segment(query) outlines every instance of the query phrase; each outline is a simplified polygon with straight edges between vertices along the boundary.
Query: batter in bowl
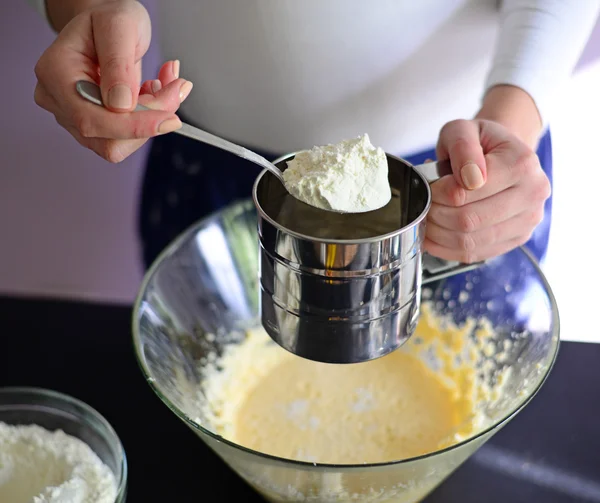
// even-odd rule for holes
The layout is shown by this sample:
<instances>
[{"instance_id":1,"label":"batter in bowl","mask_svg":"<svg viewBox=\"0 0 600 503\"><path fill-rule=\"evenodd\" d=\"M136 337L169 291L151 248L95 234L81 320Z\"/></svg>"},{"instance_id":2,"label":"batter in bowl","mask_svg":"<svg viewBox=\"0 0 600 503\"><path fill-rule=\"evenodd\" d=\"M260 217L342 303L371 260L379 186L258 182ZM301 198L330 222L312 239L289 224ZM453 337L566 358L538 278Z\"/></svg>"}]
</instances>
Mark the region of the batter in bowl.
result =
<instances>
[{"instance_id":1,"label":"batter in bowl","mask_svg":"<svg viewBox=\"0 0 600 503\"><path fill-rule=\"evenodd\" d=\"M455 401L450 390L418 358L402 352L395 352L386 357L354 366L344 365L316 364L297 357L286 358L261 379L260 383L243 400L234 425L233 438L235 442L258 451L287 458L333 464L378 462L409 458L437 450L454 428L461 424L468 412Z\"/></svg>"},{"instance_id":2,"label":"batter in bowl","mask_svg":"<svg viewBox=\"0 0 600 503\"><path fill-rule=\"evenodd\" d=\"M466 362L457 365L455 358L437 358L435 371L423 355L434 353L436 343L451 349L457 355L464 353L464 335L471 327L441 329L425 305L417 333L405 347L377 360L353 365L331 365L303 359L287 352L272 342L262 328L251 332L243 343L233 348L220 359L219 370L206 378L204 392L211 409L204 414L222 436L240 445L268 454L301 461L335 464L356 464L399 460L434 452L470 435L476 426L475 366Z\"/></svg>"}]
</instances>

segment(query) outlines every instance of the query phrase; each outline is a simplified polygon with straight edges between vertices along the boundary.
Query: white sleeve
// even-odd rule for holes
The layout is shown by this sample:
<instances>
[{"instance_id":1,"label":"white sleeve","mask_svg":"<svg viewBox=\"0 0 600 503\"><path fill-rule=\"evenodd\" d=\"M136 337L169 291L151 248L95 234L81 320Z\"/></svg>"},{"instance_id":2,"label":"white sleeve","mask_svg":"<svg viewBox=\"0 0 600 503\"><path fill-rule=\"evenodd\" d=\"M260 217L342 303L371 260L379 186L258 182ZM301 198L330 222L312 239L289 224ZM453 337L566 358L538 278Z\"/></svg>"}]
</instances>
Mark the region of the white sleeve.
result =
<instances>
[{"instance_id":1,"label":"white sleeve","mask_svg":"<svg viewBox=\"0 0 600 503\"><path fill-rule=\"evenodd\" d=\"M600 0L504 0L502 6L500 31L493 63L486 84L486 90L495 85L502 84L510 84L521 88L533 97L545 125L551 112L551 105L556 92L569 78L590 36L600 12Z\"/></svg>"},{"instance_id":2,"label":"white sleeve","mask_svg":"<svg viewBox=\"0 0 600 503\"><path fill-rule=\"evenodd\" d=\"M46 0L27 0L28 3L47 21L49 21L47 13L46 4Z\"/></svg>"}]
</instances>

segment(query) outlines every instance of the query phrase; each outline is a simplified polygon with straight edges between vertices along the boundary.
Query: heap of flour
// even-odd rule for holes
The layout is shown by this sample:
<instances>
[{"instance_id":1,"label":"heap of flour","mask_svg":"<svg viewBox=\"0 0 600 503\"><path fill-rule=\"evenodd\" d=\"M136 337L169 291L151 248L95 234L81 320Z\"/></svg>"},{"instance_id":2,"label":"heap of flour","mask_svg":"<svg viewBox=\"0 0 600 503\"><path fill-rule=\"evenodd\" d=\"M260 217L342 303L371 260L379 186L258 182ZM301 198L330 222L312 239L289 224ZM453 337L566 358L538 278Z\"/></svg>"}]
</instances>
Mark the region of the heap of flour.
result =
<instances>
[{"instance_id":1,"label":"heap of flour","mask_svg":"<svg viewBox=\"0 0 600 503\"><path fill-rule=\"evenodd\" d=\"M117 495L117 485L115 475L98 457L86 443L59 430L52 432L35 425L13 426L0 422L0 502L21 503L114 503Z\"/></svg>"},{"instance_id":2,"label":"heap of flour","mask_svg":"<svg viewBox=\"0 0 600 503\"><path fill-rule=\"evenodd\" d=\"M391 192L388 180L388 166L385 151L372 145L367 134L357 138L343 141L337 144L317 147L297 154L294 159L288 162L288 167L283 173L286 189L296 198L312 206L323 209L352 213L360 213L376 210L386 205L391 200Z\"/></svg>"}]
</instances>

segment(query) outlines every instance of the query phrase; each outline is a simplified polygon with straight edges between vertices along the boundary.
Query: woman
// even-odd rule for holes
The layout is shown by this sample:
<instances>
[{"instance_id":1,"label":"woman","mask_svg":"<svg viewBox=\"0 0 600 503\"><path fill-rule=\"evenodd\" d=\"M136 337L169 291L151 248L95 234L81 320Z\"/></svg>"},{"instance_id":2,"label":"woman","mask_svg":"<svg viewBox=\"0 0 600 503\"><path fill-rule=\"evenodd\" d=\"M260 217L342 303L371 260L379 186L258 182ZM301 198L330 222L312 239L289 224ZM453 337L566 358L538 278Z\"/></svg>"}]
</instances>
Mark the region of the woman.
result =
<instances>
[{"instance_id":1,"label":"woman","mask_svg":"<svg viewBox=\"0 0 600 503\"><path fill-rule=\"evenodd\" d=\"M155 80L141 83L141 63L152 36L149 16L142 4L133 0L31 0L59 34L37 63L35 100L81 143L111 162L121 161L153 137L141 201L140 230L147 267L177 234L203 216L236 199L249 197L258 168L226 153L169 133L182 126L176 112L184 119L271 157L368 133L373 143L416 164L428 158L450 159L454 173L433 184L425 250L440 258L470 262L491 258L526 242L540 260L546 253L550 219L551 143L546 127L555 93L569 76L589 36L600 8L600 0L505 0L500 7L495 0L430 0L419 2L340 0L275 1L251 0L159 2L162 53L168 58ZM107 110L83 101L75 92L75 82L83 78L100 83ZM131 112L138 101L155 111Z\"/></svg>"}]
</instances>

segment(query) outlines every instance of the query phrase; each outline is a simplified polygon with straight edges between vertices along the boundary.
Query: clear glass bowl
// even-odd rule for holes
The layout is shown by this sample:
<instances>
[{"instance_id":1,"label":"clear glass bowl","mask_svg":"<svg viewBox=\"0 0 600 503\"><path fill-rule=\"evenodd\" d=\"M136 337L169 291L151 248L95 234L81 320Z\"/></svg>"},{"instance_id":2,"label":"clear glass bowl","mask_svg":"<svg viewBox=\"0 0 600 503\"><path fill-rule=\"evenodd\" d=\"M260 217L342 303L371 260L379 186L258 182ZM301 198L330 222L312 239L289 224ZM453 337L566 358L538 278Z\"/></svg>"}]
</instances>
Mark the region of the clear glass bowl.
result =
<instances>
[{"instance_id":1,"label":"clear glass bowl","mask_svg":"<svg viewBox=\"0 0 600 503\"><path fill-rule=\"evenodd\" d=\"M391 462L355 465L314 464L275 457L243 447L221 437L201 422L189 399L200 387L203 362L210 353L221 354L226 345L239 343L248 328L259 326L258 248L256 210L250 200L233 205L200 222L181 235L161 256L146 275L134 309L133 336L138 361L150 385L164 403L245 480L270 502L307 501L319 502L352 501L413 503L421 500L522 409L540 389L552 367L559 347L559 323L557 306L549 286L538 266L527 250L520 248L487 263L477 270L426 285L421 295L438 313L450 317L457 325L469 318L479 320L485 316L493 326L494 336L481 355L481 361L494 371L488 375L508 369L501 398L484 404L487 423L477 434L451 447L419 457Z\"/></svg>"},{"instance_id":2,"label":"clear glass bowl","mask_svg":"<svg viewBox=\"0 0 600 503\"><path fill-rule=\"evenodd\" d=\"M118 436L108 421L95 410L81 401L59 392L44 389L28 387L7 387L0 389L0 421L12 425L27 425L34 424L52 431L60 430L85 442L112 471L115 475L117 482L117 496L114 503L124 503L126 499L127 483L127 462L125 452Z\"/></svg>"}]
</instances>

